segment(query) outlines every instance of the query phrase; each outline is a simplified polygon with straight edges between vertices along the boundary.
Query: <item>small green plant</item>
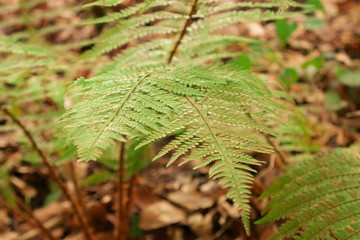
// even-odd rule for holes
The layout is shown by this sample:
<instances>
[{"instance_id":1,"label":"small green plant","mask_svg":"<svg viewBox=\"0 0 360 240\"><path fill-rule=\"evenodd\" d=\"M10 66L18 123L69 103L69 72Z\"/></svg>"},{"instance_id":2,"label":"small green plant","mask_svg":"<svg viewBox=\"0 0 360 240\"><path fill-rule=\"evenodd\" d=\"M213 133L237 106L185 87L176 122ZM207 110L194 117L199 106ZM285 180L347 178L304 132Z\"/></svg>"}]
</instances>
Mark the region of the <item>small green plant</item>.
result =
<instances>
[{"instance_id":1,"label":"small green plant","mask_svg":"<svg viewBox=\"0 0 360 240\"><path fill-rule=\"evenodd\" d=\"M297 28L297 24L295 23L290 23L284 20L278 20L276 23L276 32L282 46L285 47L288 41L288 39L291 35L296 29Z\"/></svg>"},{"instance_id":2,"label":"small green plant","mask_svg":"<svg viewBox=\"0 0 360 240\"><path fill-rule=\"evenodd\" d=\"M278 96L267 88L265 84L254 75L232 64L226 65L221 62L238 54L228 49L231 44L252 42L252 40L219 31L227 26L244 22L283 19L292 13L278 13L266 9L281 6L275 3L219 2L196 0L190 3L185 1L158 1L146 1L99 18L87 20L87 24L117 22L116 26L106 30L94 39L95 45L82 55L87 60L130 44L132 45L114 56L110 64L94 77L87 79L81 78L74 83L71 91L82 100L63 116L61 123L68 137L77 147L80 160L96 160L112 145L120 141L123 150L128 139L136 139L140 147L165 137L179 130L184 131L161 150L154 158L157 159L172 151L169 165L181 157L185 161L202 160L198 167L211 164L210 177L218 179L225 188L229 188L228 196L239 208L247 234L250 235L250 210L249 201L254 170L253 166L261 163L246 153L252 151L271 153L270 138L276 133L270 128L279 121L276 115L281 106ZM86 6L98 5L107 6L117 5L117 1L106 2L98 1ZM120 154L120 163L127 157ZM292 2L289 6L302 6ZM242 7L250 10L242 11Z\"/></svg>"}]
</instances>

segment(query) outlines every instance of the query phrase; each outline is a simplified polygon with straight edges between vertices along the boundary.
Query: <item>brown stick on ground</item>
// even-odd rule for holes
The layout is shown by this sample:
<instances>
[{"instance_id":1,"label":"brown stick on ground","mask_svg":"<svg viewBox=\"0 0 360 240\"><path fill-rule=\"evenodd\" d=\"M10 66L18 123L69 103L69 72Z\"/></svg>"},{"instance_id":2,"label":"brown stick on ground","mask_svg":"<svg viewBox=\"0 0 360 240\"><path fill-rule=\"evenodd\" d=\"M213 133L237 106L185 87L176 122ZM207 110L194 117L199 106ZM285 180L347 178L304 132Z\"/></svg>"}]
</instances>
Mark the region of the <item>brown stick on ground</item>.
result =
<instances>
[{"instance_id":1,"label":"brown stick on ground","mask_svg":"<svg viewBox=\"0 0 360 240\"><path fill-rule=\"evenodd\" d=\"M31 143L32 146L39 156L43 164L47 169L49 171L50 175L55 181L58 185L63 194L66 198L71 204L71 206L75 212L83 231L86 240L95 240L91 234L90 227L86 223L87 221L82 217L80 207L77 201L72 198L70 192L58 170L47 158L44 153L39 147L32 135L22 123L10 112L6 109L2 109L3 112L12 119L13 122L20 128Z\"/></svg>"},{"instance_id":2,"label":"brown stick on ground","mask_svg":"<svg viewBox=\"0 0 360 240\"><path fill-rule=\"evenodd\" d=\"M116 200L115 205L116 214L115 225L115 240L126 240L128 236L127 221L127 216L124 201L124 187L125 159L125 144L126 143L122 142L120 144L118 168L117 171L117 189L116 193L117 195L115 199Z\"/></svg>"},{"instance_id":3,"label":"brown stick on ground","mask_svg":"<svg viewBox=\"0 0 360 240\"><path fill-rule=\"evenodd\" d=\"M91 223L91 218L87 210L86 204L83 198L83 193L79 186L78 181L78 179L76 173L76 164L73 162L69 162L70 178L74 185L75 195L75 199L78 203L80 207L81 212L79 213L81 214L83 219L86 221L86 225L89 226L90 233L91 235L93 234L93 230L90 223Z\"/></svg>"},{"instance_id":4,"label":"brown stick on ground","mask_svg":"<svg viewBox=\"0 0 360 240\"><path fill-rule=\"evenodd\" d=\"M5 201L4 200L0 198L0 207L3 207L13 214L16 215L33 226L33 227L37 229L42 238L48 240L56 240L56 238L52 236L49 230L43 226L43 224L33 215L32 211L27 208L26 205L24 205L22 201L19 202L17 198L17 203L23 210L24 211L20 211L20 209L17 209L13 207Z\"/></svg>"}]
</instances>

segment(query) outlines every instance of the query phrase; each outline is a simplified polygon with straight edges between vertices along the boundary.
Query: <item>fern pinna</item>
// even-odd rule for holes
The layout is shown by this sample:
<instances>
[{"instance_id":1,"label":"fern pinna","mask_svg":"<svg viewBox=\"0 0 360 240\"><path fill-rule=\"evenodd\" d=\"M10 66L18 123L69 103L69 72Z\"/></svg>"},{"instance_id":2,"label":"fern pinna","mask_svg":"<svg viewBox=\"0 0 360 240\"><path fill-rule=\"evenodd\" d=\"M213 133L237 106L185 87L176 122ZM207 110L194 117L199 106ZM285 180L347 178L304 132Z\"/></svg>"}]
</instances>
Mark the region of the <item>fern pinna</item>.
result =
<instances>
[{"instance_id":1,"label":"fern pinna","mask_svg":"<svg viewBox=\"0 0 360 240\"><path fill-rule=\"evenodd\" d=\"M360 164L360 148L357 146L349 148L340 148L335 150L327 156L323 157L317 157L311 156L302 160L302 161L288 167L286 174L275 182L263 195L262 197L271 196L271 200L267 206L268 214L258 223L277 220L288 217L291 219L282 225L274 238L279 239L289 238L300 239L353 239L355 240L360 238L360 186L359 182Z\"/></svg>"},{"instance_id":2,"label":"fern pinna","mask_svg":"<svg viewBox=\"0 0 360 240\"><path fill-rule=\"evenodd\" d=\"M265 9L279 6L274 3L223 2L214 0L176 1L153 0L137 4L99 18L87 20L87 24L113 22L113 27L107 28L93 40L94 47L82 55L87 60L108 52L113 58L112 63L104 68L98 75L89 79L80 79L74 83L72 90L77 99L81 99L63 118L61 122L69 139L77 145L80 160L97 160L102 152L117 141L124 141L135 138L140 141L139 147L160 139L182 128L183 132L161 150L156 159L172 151L169 165L181 157L184 162L202 158L199 167L212 163L209 175L215 179L219 179L225 188L229 188L228 197L234 200L240 210L247 234L250 234L250 212L249 199L254 170L252 166L261 163L249 155L250 151L269 153L272 149L262 136L274 134L267 123L272 124L277 117L275 113L278 107L277 98L254 74L224 65L222 61L238 55L228 46L235 43L245 43L253 41L226 32L226 27L243 22L269 20L287 17ZM123 1L97 1L86 6L101 5L106 7L116 5Z\"/></svg>"}]
</instances>

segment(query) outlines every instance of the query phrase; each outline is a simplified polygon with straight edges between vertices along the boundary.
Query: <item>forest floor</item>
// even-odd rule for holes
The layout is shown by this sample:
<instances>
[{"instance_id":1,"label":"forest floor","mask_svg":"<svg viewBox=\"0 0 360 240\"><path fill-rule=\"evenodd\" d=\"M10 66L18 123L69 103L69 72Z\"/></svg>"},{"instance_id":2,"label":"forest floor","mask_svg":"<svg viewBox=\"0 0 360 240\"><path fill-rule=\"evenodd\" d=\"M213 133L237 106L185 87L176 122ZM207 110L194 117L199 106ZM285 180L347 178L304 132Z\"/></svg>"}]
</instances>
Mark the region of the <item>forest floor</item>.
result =
<instances>
[{"instance_id":1,"label":"forest floor","mask_svg":"<svg viewBox=\"0 0 360 240\"><path fill-rule=\"evenodd\" d=\"M243 36L251 37L270 43L272 50L267 57L275 59L272 65L255 64L252 70L262 73L263 77L271 80L278 79L283 69L288 68L296 69L299 74L297 81L288 87L288 92L306 113L305 124L312 130L308 137L309 145L326 151L338 146L348 146L357 139L360 126L360 79L351 87L337 76L338 66L358 72L360 68L360 0L324 0L323 2L324 11L319 11L309 20L304 14L292 19L297 25L286 46L282 47L277 39L274 23L242 23L235 29ZM278 223L268 223L260 225L252 224L252 237L246 237L236 208L226 197L226 192L214 181L208 179L207 168L193 170L193 163L165 168L168 156L151 164L125 184L125 189L130 189L128 211L129 216L130 234L134 239L165 239L180 240L193 239L212 240L219 239L226 240L243 239L266 240L278 230ZM77 220L73 216L69 204L61 199L53 200L46 205L42 204L49 192L48 175L43 168L35 167L19 160L11 169L11 181L18 189L20 195L31 196L35 215L59 237L64 236L66 240L74 240L83 239ZM115 182L109 181L101 185L82 187L82 194L97 240L111 240L115 215L113 207ZM252 210L251 216L253 220L260 218L268 199L258 200L261 194L284 170L284 164L274 155L257 154L256 158L265 162L258 170L252 190L254 194L251 200ZM0 240L14 239L21 240L41 239L33 227L10 213L2 207L0 213ZM0 134L0 164L22 158L23 152L11 135ZM82 162L63 166L64 173L70 173L75 169L76 178L80 179L102 167L96 162ZM285 152L287 159L296 156L296 152Z\"/></svg>"}]
</instances>

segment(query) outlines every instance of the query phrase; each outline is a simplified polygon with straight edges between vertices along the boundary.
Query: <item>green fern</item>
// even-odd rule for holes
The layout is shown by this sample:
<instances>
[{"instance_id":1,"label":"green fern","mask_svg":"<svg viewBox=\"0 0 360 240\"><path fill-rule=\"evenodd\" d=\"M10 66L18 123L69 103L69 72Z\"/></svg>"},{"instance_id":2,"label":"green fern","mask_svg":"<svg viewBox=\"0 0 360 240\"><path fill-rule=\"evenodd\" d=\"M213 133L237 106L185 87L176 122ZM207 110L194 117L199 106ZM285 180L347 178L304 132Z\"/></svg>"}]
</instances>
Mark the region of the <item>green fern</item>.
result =
<instances>
[{"instance_id":1,"label":"green fern","mask_svg":"<svg viewBox=\"0 0 360 240\"><path fill-rule=\"evenodd\" d=\"M289 152L306 153L315 153L320 150L320 144L314 140L314 136L318 130L316 125L312 123L306 115L306 113L311 114L306 112L306 110L298 106L289 116L288 124L281 129L281 136L279 136L281 147L284 150Z\"/></svg>"},{"instance_id":2,"label":"green fern","mask_svg":"<svg viewBox=\"0 0 360 240\"><path fill-rule=\"evenodd\" d=\"M95 160L100 157L102 152L116 141L126 141L125 135L131 138L137 137L141 139L141 146L157 140L179 129L187 129L177 139L171 142L158 154L156 159L171 151L175 151L169 163L188 153L186 160L203 159L201 166L214 162L210 175L214 178L222 178L223 186L233 188L229 192L229 197L235 200L243 212L244 222L248 224L249 212L248 199L250 195L249 187L252 181L252 168L247 165L259 165L258 161L243 153L245 151L271 152L271 148L254 133L250 134L246 129L269 134L274 134L267 126L258 122L266 122L270 119L274 118L273 113L276 107L275 98L262 82L249 73L242 71L232 71L226 66L203 67L199 66L176 66L156 65L139 68L135 68L106 72L87 80L78 80L75 85L84 89L84 100L73 107L64 117L62 123L68 136L78 147L79 160ZM249 118L249 114L254 117Z\"/></svg>"},{"instance_id":3,"label":"green fern","mask_svg":"<svg viewBox=\"0 0 360 240\"><path fill-rule=\"evenodd\" d=\"M82 62L73 63L75 56L74 52L69 51L69 48L75 48L74 45L81 46L82 40L75 41L68 44L55 44L48 35L70 29L70 24L56 25L56 18L70 19L75 16L77 12L81 10L81 6L73 6L59 7L53 6L44 0L30 0L4 4L0 5L0 30L1 34L0 39L0 105L10 111L27 126L32 124L31 133L44 151L50 156L56 156L59 164L75 159L76 153L73 148L65 147L65 139L60 136L54 137L58 132L56 123L58 119L64 112L64 102L66 87L73 77L74 72L78 71L77 67L82 65ZM16 134L16 141L21 143L22 161L28 161L35 165L39 163L39 159L22 134ZM5 125L0 126L0 132L16 132L17 128L10 119Z\"/></svg>"},{"instance_id":4,"label":"green fern","mask_svg":"<svg viewBox=\"0 0 360 240\"><path fill-rule=\"evenodd\" d=\"M232 25L252 21L265 21L288 17L294 13L279 14L268 9L279 6L277 3L265 4L207 1L195 0L190 4L186 1L173 0L169 1L155 0L142 2L98 18L88 20L85 24L106 23L113 22L91 42L96 44L88 51L83 54L83 59L93 59L108 53L114 56L111 64L107 65L98 75L89 79L78 79L70 90L75 98L81 99L60 121L70 141L78 147L79 160L97 160L103 152L118 141L125 142L129 139L137 139L140 147L165 137L181 129L183 133L163 148L154 159L160 158L168 153L172 153L169 164L182 157L183 162L201 159L199 167L211 164L210 177L219 179L224 188L229 188L228 197L234 200L240 210L247 234L250 234L250 210L249 201L254 171L253 166L261 163L247 154L252 151L269 153L273 150L264 139L264 135L274 135L271 125L278 122L279 98L268 89L264 83L252 74L221 64L214 64L218 59L222 61L237 56L228 46L232 44L253 42L253 40L218 31ZM101 5L103 1L95 1L92 5ZM108 1L109 6L118 1ZM303 5L293 4L301 9Z\"/></svg>"},{"instance_id":5,"label":"green fern","mask_svg":"<svg viewBox=\"0 0 360 240\"><path fill-rule=\"evenodd\" d=\"M201 63L208 62L209 58L205 58L213 53L223 52L228 54L232 53L226 47L233 42L248 41L246 38L238 38L229 32L228 36L224 33L217 33L218 30L224 29L228 26L244 22L265 21L280 19L292 16L295 13L286 13L280 14L267 9L280 7L282 4L272 3L253 3L249 2L239 3L235 2L197 1L193 14L189 15L193 6L185 1L174 0L168 1L157 0L148 2L146 1L123 9L118 12L111 13L102 17L88 20L86 24L103 23L113 22L118 24L114 27L107 29L94 39L95 46L84 54L84 57L89 58L97 56L115 50L128 44L142 45L150 39L161 39L165 40L162 45L158 45L148 44L153 47L150 52L156 55L148 55L142 58L147 61L152 60L152 63L163 63L168 57L174 44L178 39L185 22L192 18L192 23L186 28L186 33L180 44L178 53L174 60L176 62L193 61L197 58L204 58ZM209 40L218 41L211 45L215 48L204 53L198 52L196 45L208 45ZM126 62L126 56L122 55L130 50L128 49L118 54L116 58ZM289 5L305 10L306 6L300 4L292 3ZM192 53L191 57L182 58L182 53ZM135 53L138 57L149 52L140 51ZM229 57L229 55L224 54L223 58ZM242 10L244 8L249 10Z\"/></svg>"},{"instance_id":6,"label":"green fern","mask_svg":"<svg viewBox=\"0 0 360 240\"><path fill-rule=\"evenodd\" d=\"M289 238L300 239L360 239L360 187L358 174L360 174L360 147L337 149L325 157L309 157L289 167L285 175L275 182L263 195L263 197L272 196L267 208L270 212L262 219L258 223L277 220L290 217L290 220L281 226L278 233L274 236L277 239Z\"/></svg>"}]
</instances>

